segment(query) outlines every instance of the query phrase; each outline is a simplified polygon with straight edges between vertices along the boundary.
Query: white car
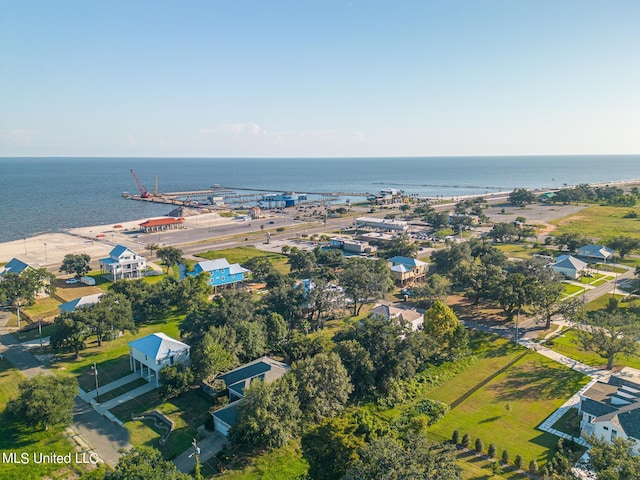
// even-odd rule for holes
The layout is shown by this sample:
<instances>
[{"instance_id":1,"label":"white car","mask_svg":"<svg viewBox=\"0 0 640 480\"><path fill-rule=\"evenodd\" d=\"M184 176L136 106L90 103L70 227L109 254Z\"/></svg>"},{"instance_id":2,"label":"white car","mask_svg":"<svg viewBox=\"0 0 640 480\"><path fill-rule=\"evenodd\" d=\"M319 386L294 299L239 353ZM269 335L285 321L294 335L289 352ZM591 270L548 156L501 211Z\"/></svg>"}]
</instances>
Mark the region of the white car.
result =
<instances>
[{"instance_id":1,"label":"white car","mask_svg":"<svg viewBox=\"0 0 640 480\"><path fill-rule=\"evenodd\" d=\"M65 281L66 284L70 285L79 283L79 280L76 278L70 278Z\"/></svg>"}]
</instances>

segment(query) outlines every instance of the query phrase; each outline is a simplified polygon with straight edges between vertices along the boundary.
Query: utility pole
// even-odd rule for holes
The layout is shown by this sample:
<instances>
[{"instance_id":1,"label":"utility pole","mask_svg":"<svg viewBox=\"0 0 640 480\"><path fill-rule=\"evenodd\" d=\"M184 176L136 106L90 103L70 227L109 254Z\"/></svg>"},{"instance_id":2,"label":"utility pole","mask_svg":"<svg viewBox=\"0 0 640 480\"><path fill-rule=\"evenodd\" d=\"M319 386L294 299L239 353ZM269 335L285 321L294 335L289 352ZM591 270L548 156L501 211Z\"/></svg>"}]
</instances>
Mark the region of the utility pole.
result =
<instances>
[{"instance_id":1,"label":"utility pole","mask_svg":"<svg viewBox=\"0 0 640 480\"><path fill-rule=\"evenodd\" d=\"M98 403L100 403L99 395L99 391L98 386L99 388L98 379L98 372L96 363L94 362L92 367L93 373L95 376L96 397L97 404Z\"/></svg>"},{"instance_id":2,"label":"utility pole","mask_svg":"<svg viewBox=\"0 0 640 480\"><path fill-rule=\"evenodd\" d=\"M43 345L42 334L42 329L41 325L42 317L39 317L38 320L38 325L40 341L40 346L42 349Z\"/></svg>"}]
</instances>

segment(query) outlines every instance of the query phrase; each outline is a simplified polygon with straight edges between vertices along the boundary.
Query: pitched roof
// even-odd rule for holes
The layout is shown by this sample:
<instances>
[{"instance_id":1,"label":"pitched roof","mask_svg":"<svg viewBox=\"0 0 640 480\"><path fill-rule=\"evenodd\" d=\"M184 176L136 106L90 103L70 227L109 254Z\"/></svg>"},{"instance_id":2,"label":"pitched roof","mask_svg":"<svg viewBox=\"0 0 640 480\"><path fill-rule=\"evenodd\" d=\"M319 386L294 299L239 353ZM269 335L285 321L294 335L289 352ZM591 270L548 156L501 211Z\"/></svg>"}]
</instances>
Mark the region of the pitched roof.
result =
<instances>
[{"instance_id":1,"label":"pitched roof","mask_svg":"<svg viewBox=\"0 0 640 480\"><path fill-rule=\"evenodd\" d=\"M210 260L202 261L197 264L203 271L210 272L215 270L219 270L227 268L231 266L225 258L220 258L222 259Z\"/></svg>"},{"instance_id":2,"label":"pitched roof","mask_svg":"<svg viewBox=\"0 0 640 480\"><path fill-rule=\"evenodd\" d=\"M618 409L616 407L593 400L589 398L583 398L580 406L580 410L596 417L600 417L611 413L616 411Z\"/></svg>"},{"instance_id":3,"label":"pitched roof","mask_svg":"<svg viewBox=\"0 0 640 480\"><path fill-rule=\"evenodd\" d=\"M136 340L129 343L130 348L135 349L151 358L157 360L165 358L172 352L178 352L186 350L190 348L189 345L172 338L163 333L159 332L160 333L154 333Z\"/></svg>"},{"instance_id":4,"label":"pitched roof","mask_svg":"<svg viewBox=\"0 0 640 480\"><path fill-rule=\"evenodd\" d=\"M228 387L232 387L237 384L256 377L259 377L266 381L272 381L282 376L288 371L290 367L284 363L272 359L269 357L265 356L241 366L224 374L218 376L217 379L223 380ZM233 390L242 393L244 386L239 385Z\"/></svg>"},{"instance_id":5,"label":"pitched roof","mask_svg":"<svg viewBox=\"0 0 640 480\"><path fill-rule=\"evenodd\" d=\"M410 272L411 270L411 268L405 265L399 264L401 265L395 265L391 267L390 268L391 271L402 273Z\"/></svg>"},{"instance_id":6,"label":"pitched roof","mask_svg":"<svg viewBox=\"0 0 640 480\"><path fill-rule=\"evenodd\" d=\"M235 425L238 414L238 409L241 402L236 401L214 412L213 411L213 416L217 418L225 423L230 426Z\"/></svg>"},{"instance_id":7,"label":"pitched roof","mask_svg":"<svg viewBox=\"0 0 640 480\"><path fill-rule=\"evenodd\" d=\"M159 218L155 219L150 219L143 223L138 225L145 228L168 225L181 224L184 222L184 218Z\"/></svg>"},{"instance_id":8,"label":"pitched roof","mask_svg":"<svg viewBox=\"0 0 640 480\"><path fill-rule=\"evenodd\" d=\"M109 253L110 257L119 257L128 250L127 247L125 247L121 245L118 245L112 249Z\"/></svg>"},{"instance_id":9,"label":"pitched roof","mask_svg":"<svg viewBox=\"0 0 640 480\"><path fill-rule=\"evenodd\" d=\"M640 403L636 403L636 409L630 409L627 411L618 415L619 422L625 432L627 436L640 440Z\"/></svg>"},{"instance_id":10,"label":"pitched roof","mask_svg":"<svg viewBox=\"0 0 640 480\"><path fill-rule=\"evenodd\" d=\"M387 260L395 265L399 264L414 267L429 265L427 263L413 258L400 256L397 256Z\"/></svg>"},{"instance_id":11,"label":"pitched roof","mask_svg":"<svg viewBox=\"0 0 640 480\"><path fill-rule=\"evenodd\" d=\"M613 255L614 251L610 248L602 245L589 244L582 246L578 249L578 252L583 252L589 256L594 255L606 257ZM584 253L580 253L581 255Z\"/></svg>"},{"instance_id":12,"label":"pitched roof","mask_svg":"<svg viewBox=\"0 0 640 480\"><path fill-rule=\"evenodd\" d=\"M563 268L568 269L573 269L577 271L580 271L586 267L587 263L574 257L570 255L562 255L557 258L555 262L551 264L551 267Z\"/></svg>"},{"instance_id":13,"label":"pitched roof","mask_svg":"<svg viewBox=\"0 0 640 480\"><path fill-rule=\"evenodd\" d=\"M71 301L64 303L59 306L59 309L66 312L72 312L78 308L84 306L89 306L93 305L99 301L103 293L98 293L77 298Z\"/></svg>"},{"instance_id":14,"label":"pitched roof","mask_svg":"<svg viewBox=\"0 0 640 480\"><path fill-rule=\"evenodd\" d=\"M236 263L237 264L231 264L229 267L229 272L232 276L233 275L241 273L250 273L250 270L247 269Z\"/></svg>"},{"instance_id":15,"label":"pitched roof","mask_svg":"<svg viewBox=\"0 0 640 480\"><path fill-rule=\"evenodd\" d=\"M0 273L0 277L8 274L14 274L19 275L23 271L28 268L33 268L32 266L14 257L5 265L3 269Z\"/></svg>"}]
</instances>

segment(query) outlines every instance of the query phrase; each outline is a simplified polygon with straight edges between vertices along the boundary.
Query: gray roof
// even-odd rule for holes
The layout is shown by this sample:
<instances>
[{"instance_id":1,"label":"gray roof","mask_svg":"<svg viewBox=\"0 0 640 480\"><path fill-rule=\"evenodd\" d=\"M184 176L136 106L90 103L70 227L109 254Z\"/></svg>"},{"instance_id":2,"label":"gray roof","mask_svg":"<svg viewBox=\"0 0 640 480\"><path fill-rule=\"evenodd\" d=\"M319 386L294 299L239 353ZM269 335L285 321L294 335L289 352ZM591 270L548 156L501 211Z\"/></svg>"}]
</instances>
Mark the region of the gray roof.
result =
<instances>
[{"instance_id":1,"label":"gray roof","mask_svg":"<svg viewBox=\"0 0 640 480\"><path fill-rule=\"evenodd\" d=\"M265 356L241 366L229 372L218 376L217 379L223 380L228 387L232 389L241 395L248 380L258 377L268 382L272 381L282 376L288 371L290 367L283 363Z\"/></svg>"},{"instance_id":2,"label":"gray roof","mask_svg":"<svg viewBox=\"0 0 640 480\"><path fill-rule=\"evenodd\" d=\"M589 398L583 398L580 406L580 410L596 417L600 417L611 413L616 411L618 409L616 407L593 400Z\"/></svg>"},{"instance_id":3,"label":"gray roof","mask_svg":"<svg viewBox=\"0 0 640 480\"><path fill-rule=\"evenodd\" d=\"M66 312L72 312L78 308L84 306L91 306L98 302L103 294L104 293L98 293L77 298L71 301L61 304L59 307L60 310Z\"/></svg>"},{"instance_id":4,"label":"gray roof","mask_svg":"<svg viewBox=\"0 0 640 480\"><path fill-rule=\"evenodd\" d=\"M577 270L575 271L579 272L587 266L587 263L572 256L568 255L562 255L557 258L555 262L551 264L551 268L552 267Z\"/></svg>"},{"instance_id":5,"label":"gray roof","mask_svg":"<svg viewBox=\"0 0 640 480\"><path fill-rule=\"evenodd\" d=\"M236 425L235 424L238 416L238 412L241 401L236 401L214 412L213 411L213 416L217 418L225 423L230 426Z\"/></svg>"},{"instance_id":6,"label":"gray roof","mask_svg":"<svg viewBox=\"0 0 640 480\"><path fill-rule=\"evenodd\" d=\"M624 429L626 435L635 439L640 440L640 403L635 403L635 409L630 409L624 413L618 414L618 418L621 425Z\"/></svg>"}]
</instances>

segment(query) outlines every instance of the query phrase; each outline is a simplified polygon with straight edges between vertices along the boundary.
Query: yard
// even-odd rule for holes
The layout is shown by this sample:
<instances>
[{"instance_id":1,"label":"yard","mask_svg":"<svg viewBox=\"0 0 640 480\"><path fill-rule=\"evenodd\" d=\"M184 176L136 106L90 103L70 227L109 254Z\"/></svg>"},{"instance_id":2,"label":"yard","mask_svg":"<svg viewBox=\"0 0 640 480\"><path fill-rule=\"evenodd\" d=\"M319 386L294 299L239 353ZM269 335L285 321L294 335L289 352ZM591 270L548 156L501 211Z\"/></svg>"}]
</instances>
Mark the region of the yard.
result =
<instances>
[{"instance_id":1,"label":"yard","mask_svg":"<svg viewBox=\"0 0 640 480\"><path fill-rule=\"evenodd\" d=\"M533 254L539 253L540 248L534 248L534 245L530 243L520 243L518 244L494 244L498 249L502 251L510 258L528 259L532 257Z\"/></svg>"},{"instance_id":2,"label":"yard","mask_svg":"<svg viewBox=\"0 0 640 480\"><path fill-rule=\"evenodd\" d=\"M582 287L570 283L564 282L563 281L564 291L564 298L571 296L574 296L582 294L586 289Z\"/></svg>"},{"instance_id":3,"label":"yard","mask_svg":"<svg viewBox=\"0 0 640 480\"><path fill-rule=\"evenodd\" d=\"M237 263L241 264L252 258L259 257L266 257L271 261L277 271L281 273L289 273L290 269L287 263L287 257L284 255L262 251L257 249L254 247L234 247L236 248L208 251L197 254L198 257L209 260L224 258L231 264Z\"/></svg>"},{"instance_id":4,"label":"yard","mask_svg":"<svg viewBox=\"0 0 640 480\"><path fill-rule=\"evenodd\" d=\"M579 362L583 363L590 366L602 368L606 367L607 360L595 353L581 349L577 343L577 333L573 330L567 330L565 333L549 342L548 347ZM624 366L629 366L640 370L640 356L627 356L617 355L614 364L614 369L622 368Z\"/></svg>"},{"instance_id":5,"label":"yard","mask_svg":"<svg viewBox=\"0 0 640 480\"><path fill-rule=\"evenodd\" d=\"M302 478L308 469L308 465L302 454L299 441L295 440L288 445L248 459L240 465L234 465L234 469L218 477L224 480L249 480L253 479L268 480L286 480Z\"/></svg>"},{"instance_id":6,"label":"yard","mask_svg":"<svg viewBox=\"0 0 640 480\"><path fill-rule=\"evenodd\" d=\"M630 218L623 218L629 211L629 207L596 206L592 206L574 214L549 222L557 226L551 235L558 235L564 233L579 233L588 237L596 241L605 240L617 236L626 235L636 237L640 236L640 223L638 219Z\"/></svg>"}]
</instances>

